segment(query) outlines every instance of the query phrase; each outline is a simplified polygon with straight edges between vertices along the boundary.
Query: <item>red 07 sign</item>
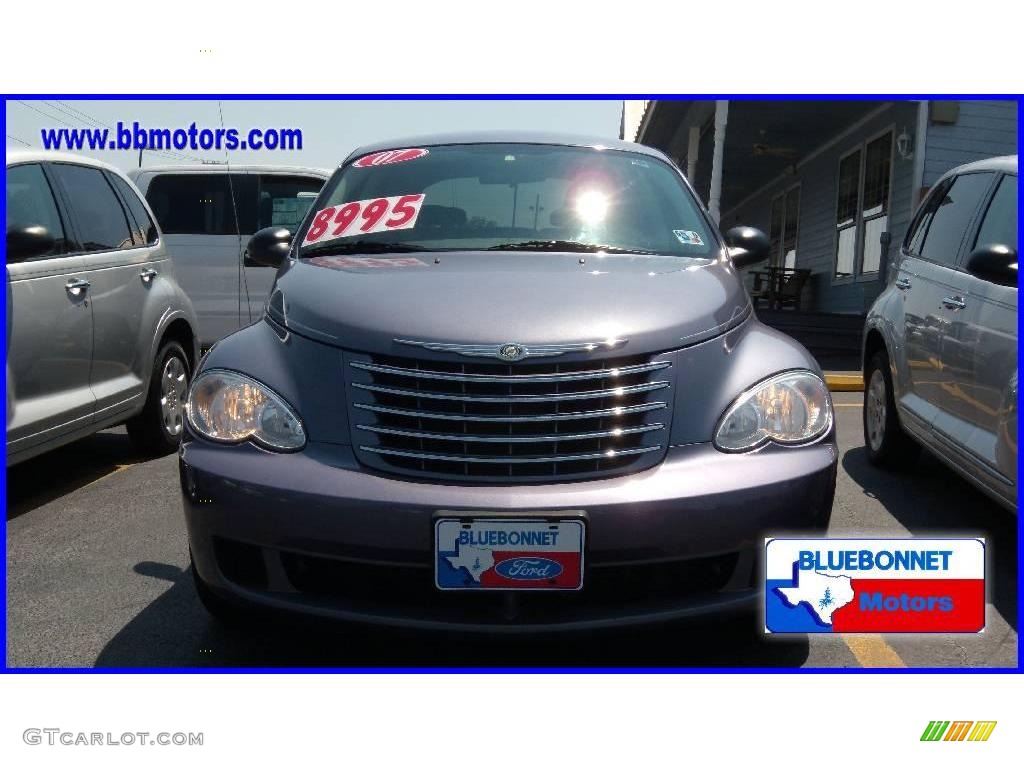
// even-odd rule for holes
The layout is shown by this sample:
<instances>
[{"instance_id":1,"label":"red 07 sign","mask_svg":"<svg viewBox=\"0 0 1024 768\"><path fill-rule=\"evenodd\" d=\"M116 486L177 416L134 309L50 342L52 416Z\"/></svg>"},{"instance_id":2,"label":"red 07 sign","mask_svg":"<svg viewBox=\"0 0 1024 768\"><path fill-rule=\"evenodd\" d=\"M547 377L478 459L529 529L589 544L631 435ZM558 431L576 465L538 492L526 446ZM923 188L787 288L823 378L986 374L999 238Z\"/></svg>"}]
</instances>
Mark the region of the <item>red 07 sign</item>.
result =
<instances>
[{"instance_id":1,"label":"red 07 sign","mask_svg":"<svg viewBox=\"0 0 1024 768\"><path fill-rule=\"evenodd\" d=\"M358 168L374 167L402 162L417 159L430 153L428 150L423 148L410 148L408 149L398 149L379 152L364 156L355 161L352 165Z\"/></svg>"},{"instance_id":2,"label":"red 07 sign","mask_svg":"<svg viewBox=\"0 0 1024 768\"><path fill-rule=\"evenodd\" d=\"M317 212L305 236L303 244L311 244L335 239L395 230L409 229L415 226L425 196L421 193L398 196L368 199L330 206Z\"/></svg>"}]
</instances>

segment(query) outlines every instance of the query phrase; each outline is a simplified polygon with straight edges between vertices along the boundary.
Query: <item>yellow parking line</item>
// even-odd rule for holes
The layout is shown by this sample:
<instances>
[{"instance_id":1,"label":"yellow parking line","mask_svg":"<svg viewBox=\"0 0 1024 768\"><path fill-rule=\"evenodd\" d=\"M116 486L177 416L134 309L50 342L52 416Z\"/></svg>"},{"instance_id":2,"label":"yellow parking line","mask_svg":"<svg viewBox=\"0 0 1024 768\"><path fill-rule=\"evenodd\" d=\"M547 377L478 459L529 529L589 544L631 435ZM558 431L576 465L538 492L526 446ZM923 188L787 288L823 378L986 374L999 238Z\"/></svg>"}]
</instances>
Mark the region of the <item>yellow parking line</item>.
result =
<instances>
[{"instance_id":1,"label":"yellow parking line","mask_svg":"<svg viewBox=\"0 0 1024 768\"><path fill-rule=\"evenodd\" d=\"M880 635L873 634L865 635L841 635L843 641L850 649L861 667L869 668L904 667L908 666L899 655Z\"/></svg>"},{"instance_id":2,"label":"yellow parking line","mask_svg":"<svg viewBox=\"0 0 1024 768\"><path fill-rule=\"evenodd\" d=\"M843 374L826 372L824 376L826 384L831 391L863 391L864 385L863 377L859 374Z\"/></svg>"}]
</instances>

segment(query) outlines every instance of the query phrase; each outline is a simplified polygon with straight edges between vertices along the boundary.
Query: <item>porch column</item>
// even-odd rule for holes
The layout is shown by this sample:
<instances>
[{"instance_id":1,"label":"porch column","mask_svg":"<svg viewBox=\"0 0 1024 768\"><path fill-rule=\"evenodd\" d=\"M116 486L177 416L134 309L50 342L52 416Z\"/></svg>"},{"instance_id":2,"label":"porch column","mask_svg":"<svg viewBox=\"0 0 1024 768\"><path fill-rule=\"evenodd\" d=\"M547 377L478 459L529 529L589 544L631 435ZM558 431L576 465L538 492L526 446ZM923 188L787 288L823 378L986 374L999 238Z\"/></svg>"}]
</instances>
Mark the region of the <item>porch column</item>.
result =
<instances>
[{"instance_id":1,"label":"porch column","mask_svg":"<svg viewBox=\"0 0 1024 768\"><path fill-rule=\"evenodd\" d=\"M716 225L720 220L720 213L723 160L726 127L727 123L729 102L725 100L717 100L715 106L713 157L708 206L710 214Z\"/></svg>"},{"instance_id":2,"label":"porch column","mask_svg":"<svg viewBox=\"0 0 1024 768\"><path fill-rule=\"evenodd\" d=\"M687 178L693 185L695 177L698 158L700 133L700 125L694 125L689 128L687 159Z\"/></svg>"},{"instance_id":3,"label":"porch column","mask_svg":"<svg viewBox=\"0 0 1024 768\"><path fill-rule=\"evenodd\" d=\"M913 151L913 173L911 211L913 212L921 201L921 191L924 185L924 180L927 136L929 119L929 100L921 100L918 104L917 122L916 126Z\"/></svg>"}]
</instances>

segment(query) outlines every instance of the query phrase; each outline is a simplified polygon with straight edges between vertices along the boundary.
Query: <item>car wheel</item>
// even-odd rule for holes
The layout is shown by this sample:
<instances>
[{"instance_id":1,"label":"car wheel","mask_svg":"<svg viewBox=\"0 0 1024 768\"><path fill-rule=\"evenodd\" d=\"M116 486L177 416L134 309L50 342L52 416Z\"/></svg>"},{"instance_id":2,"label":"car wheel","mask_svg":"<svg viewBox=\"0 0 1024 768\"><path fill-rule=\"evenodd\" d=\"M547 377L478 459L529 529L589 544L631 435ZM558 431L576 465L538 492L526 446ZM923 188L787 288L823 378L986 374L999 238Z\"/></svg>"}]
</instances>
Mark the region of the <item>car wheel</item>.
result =
<instances>
[{"instance_id":1,"label":"car wheel","mask_svg":"<svg viewBox=\"0 0 1024 768\"><path fill-rule=\"evenodd\" d=\"M190 372L187 355L181 345L173 340L162 345L155 359L150 379L146 402L141 413L127 423L128 434L136 448L146 453L157 455L164 455L177 450L184 427L185 406L190 378Z\"/></svg>"},{"instance_id":2,"label":"car wheel","mask_svg":"<svg viewBox=\"0 0 1024 768\"><path fill-rule=\"evenodd\" d=\"M895 405L895 398L888 356L884 351L879 351L871 359L866 370L863 415L864 437L869 459L873 464L891 469L900 469L909 467L916 461L920 453L920 446L905 432L900 424Z\"/></svg>"}]
</instances>

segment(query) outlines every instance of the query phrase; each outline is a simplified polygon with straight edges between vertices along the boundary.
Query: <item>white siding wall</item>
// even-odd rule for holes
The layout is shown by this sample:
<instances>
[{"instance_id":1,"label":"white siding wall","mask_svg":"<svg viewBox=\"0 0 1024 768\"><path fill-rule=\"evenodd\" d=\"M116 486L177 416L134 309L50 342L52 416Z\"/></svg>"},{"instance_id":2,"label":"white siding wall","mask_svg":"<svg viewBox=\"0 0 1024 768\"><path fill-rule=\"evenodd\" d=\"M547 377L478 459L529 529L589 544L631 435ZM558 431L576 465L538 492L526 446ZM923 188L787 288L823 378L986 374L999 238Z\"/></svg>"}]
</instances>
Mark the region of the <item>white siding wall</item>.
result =
<instances>
[{"instance_id":1,"label":"white siding wall","mask_svg":"<svg viewBox=\"0 0 1024 768\"><path fill-rule=\"evenodd\" d=\"M928 130L924 179L925 186L931 186L948 170L962 164L991 157L1018 153L1018 106L1016 101L1006 100L962 100L959 106L959 114L957 122L951 125L929 125Z\"/></svg>"}]
</instances>

